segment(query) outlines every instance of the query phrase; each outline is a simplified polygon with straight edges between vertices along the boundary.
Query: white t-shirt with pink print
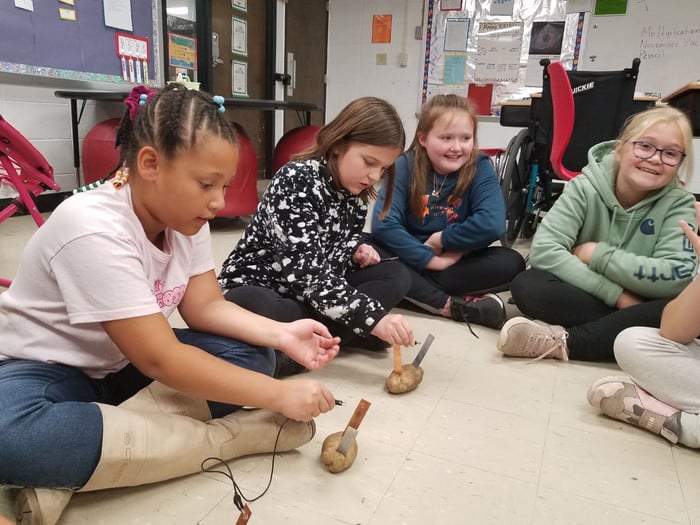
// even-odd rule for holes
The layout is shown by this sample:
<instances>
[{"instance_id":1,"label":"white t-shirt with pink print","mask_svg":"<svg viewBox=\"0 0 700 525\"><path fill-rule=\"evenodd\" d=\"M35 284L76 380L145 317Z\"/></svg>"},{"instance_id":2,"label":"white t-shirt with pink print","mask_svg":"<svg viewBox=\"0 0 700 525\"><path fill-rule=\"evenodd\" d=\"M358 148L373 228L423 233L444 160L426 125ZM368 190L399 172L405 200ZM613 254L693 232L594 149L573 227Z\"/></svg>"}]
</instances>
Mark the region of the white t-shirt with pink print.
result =
<instances>
[{"instance_id":1,"label":"white t-shirt with pink print","mask_svg":"<svg viewBox=\"0 0 700 525\"><path fill-rule=\"evenodd\" d=\"M214 269L209 227L205 225L196 235L190 237L167 228L162 251L150 242L133 210L129 184L116 191L110 183L98 188L72 196L58 206L49 219L30 239L20 259L17 274L10 289L0 295L0 360L15 358L65 364L80 369L91 377L99 378L123 368L128 361L101 327L100 322L143 316L161 312L166 318L176 309L184 294L189 278Z\"/></svg>"}]
</instances>

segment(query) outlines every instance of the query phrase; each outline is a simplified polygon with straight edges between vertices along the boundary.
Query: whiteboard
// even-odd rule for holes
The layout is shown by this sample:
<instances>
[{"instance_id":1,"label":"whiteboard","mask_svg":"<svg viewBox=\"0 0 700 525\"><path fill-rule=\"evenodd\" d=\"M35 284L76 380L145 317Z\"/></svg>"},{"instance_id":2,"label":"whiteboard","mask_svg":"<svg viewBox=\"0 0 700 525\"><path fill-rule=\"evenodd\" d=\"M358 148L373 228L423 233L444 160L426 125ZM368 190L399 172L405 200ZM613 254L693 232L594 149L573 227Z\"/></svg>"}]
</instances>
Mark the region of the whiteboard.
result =
<instances>
[{"instance_id":1,"label":"whiteboard","mask_svg":"<svg viewBox=\"0 0 700 525\"><path fill-rule=\"evenodd\" d=\"M637 83L637 91L657 93L664 96L691 82L700 79L700 2L696 0L628 0L626 15L597 16L591 13L582 60L578 68L582 70L614 70L629 67L635 57L641 58L640 74Z\"/></svg>"}]
</instances>

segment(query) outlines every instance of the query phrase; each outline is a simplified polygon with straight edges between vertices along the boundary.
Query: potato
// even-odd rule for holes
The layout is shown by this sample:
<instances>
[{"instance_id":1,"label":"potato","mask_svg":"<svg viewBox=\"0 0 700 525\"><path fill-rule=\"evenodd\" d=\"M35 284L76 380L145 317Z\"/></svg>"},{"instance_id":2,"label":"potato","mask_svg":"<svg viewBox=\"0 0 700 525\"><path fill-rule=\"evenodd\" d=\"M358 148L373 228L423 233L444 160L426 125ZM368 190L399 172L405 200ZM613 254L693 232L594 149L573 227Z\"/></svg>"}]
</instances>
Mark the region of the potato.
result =
<instances>
[{"instance_id":1,"label":"potato","mask_svg":"<svg viewBox=\"0 0 700 525\"><path fill-rule=\"evenodd\" d=\"M393 394L400 394L408 392L416 388L423 378L424 372L421 367L417 367L412 364L404 364L402 367L402 373L398 374L394 371L391 372L385 383L386 390Z\"/></svg>"},{"instance_id":2,"label":"potato","mask_svg":"<svg viewBox=\"0 0 700 525\"><path fill-rule=\"evenodd\" d=\"M322 445L321 460L330 472L335 473L341 472L351 466L356 458L358 450L357 440L353 440L352 444L348 450L346 456L336 451L342 439L343 431L332 434L326 437Z\"/></svg>"}]
</instances>

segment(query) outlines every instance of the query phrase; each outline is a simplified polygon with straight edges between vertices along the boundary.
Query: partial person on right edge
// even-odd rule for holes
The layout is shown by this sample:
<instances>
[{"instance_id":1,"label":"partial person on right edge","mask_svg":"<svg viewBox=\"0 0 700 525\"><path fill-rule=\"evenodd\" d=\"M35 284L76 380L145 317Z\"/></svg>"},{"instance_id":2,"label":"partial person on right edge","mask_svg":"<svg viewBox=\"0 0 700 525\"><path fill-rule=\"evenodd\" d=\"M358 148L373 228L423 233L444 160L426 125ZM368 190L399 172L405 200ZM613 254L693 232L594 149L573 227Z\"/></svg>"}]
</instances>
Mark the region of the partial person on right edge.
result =
<instances>
[{"instance_id":1,"label":"partial person on right edge","mask_svg":"<svg viewBox=\"0 0 700 525\"><path fill-rule=\"evenodd\" d=\"M637 327L626 329L615 340L615 356L619 365L628 375L605 377L595 382L588 391L588 401L608 416L642 428L659 435L673 443L680 443L692 448L700 448L700 390L697 379L700 375L700 318L697 314L697 306L700 302L700 281L694 279L683 291L664 308L659 329L651 327ZM696 252L700 255L700 239L695 229L682 220L680 226ZM700 204L696 203L696 209L700 216Z\"/></svg>"}]
</instances>

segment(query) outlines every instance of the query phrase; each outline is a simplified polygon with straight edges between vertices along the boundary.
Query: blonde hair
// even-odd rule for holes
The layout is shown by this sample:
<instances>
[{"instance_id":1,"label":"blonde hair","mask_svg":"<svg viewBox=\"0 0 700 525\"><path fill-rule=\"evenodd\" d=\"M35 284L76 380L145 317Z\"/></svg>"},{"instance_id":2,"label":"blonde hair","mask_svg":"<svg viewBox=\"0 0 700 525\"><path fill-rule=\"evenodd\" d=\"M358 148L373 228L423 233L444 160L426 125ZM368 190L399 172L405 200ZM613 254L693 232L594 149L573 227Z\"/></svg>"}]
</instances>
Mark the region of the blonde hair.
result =
<instances>
[{"instance_id":1,"label":"blonde hair","mask_svg":"<svg viewBox=\"0 0 700 525\"><path fill-rule=\"evenodd\" d=\"M687 186L692 178L693 168L693 150L692 143L693 137L692 128L686 115L681 111L670 106L662 106L653 108L628 117L617 139L620 145L633 141L641 136L651 127L659 123L668 123L676 125L681 135L685 157L678 168L678 176ZM613 168L616 177L619 170L619 163L615 161Z\"/></svg>"},{"instance_id":2,"label":"blonde hair","mask_svg":"<svg viewBox=\"0 0 700 525\"><path fill-rule=\"evenodd\" d=\"M421 217L424 209L423 197L427 189L429 175L433 168L425 148L420 144L419 139L428 134L437 120L445 114L463 112L468 114L473 124L473 149L465 165L459 170L457 183L452 193L448 198L448 203L462 195L470 185L475 175L479 151L477 141L477 118L475 109L466 97L451 94L445 95L434 95L422 106L414 138L409 149L414 152L415 158L410 191L410 209L414 217Z\"/></svg>"},{"instance_id":3,"label":"blonde hair","mask_svg":"<svg viewBox=\"0 0 700 525\"><path fill-rule=\"evenodd\" d=\"M297 159L325 159L332 178L340 186L337 165L337 158L353 143L392 148L403 152L405 145L405 133L402 122L395 108L387 101L374 97L362 97L351 102L329 123L321 128L316 138L316 144L292 158ZM395 182L395 166L393 164L385 170L386 199L380 216L384 217L390 208ZM377 193L371 186L360 193L360 197L366 202L371 198L377 198Z\"/></svg>"}]
</instances>

